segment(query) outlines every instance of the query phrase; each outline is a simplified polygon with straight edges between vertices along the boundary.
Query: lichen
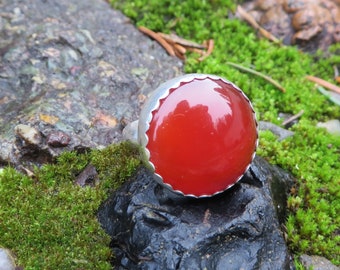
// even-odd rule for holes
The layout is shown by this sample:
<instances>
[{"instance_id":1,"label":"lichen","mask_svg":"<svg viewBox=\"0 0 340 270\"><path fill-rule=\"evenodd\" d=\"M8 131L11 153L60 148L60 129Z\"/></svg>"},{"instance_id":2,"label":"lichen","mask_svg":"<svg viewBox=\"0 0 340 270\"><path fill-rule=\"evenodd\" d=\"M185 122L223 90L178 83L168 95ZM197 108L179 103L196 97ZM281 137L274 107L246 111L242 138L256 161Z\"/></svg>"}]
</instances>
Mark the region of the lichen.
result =
<instances>
[{"instance_id":1,"label":"lichen","mask_svg":"<svg viewBox=\"0 0 340 270\"><path fill-rule=\"evenodd\" d=\"M281 46L257 37L255 31L244 22L232 17L237 1L227 0L201 1L196 0L182 1L148 1L144 0L118 1L113 0L113 6L123 11L137 25L142 25L154 30L168 33L173 31L181 37L201 43L203 40L214 39L215 44L213 53L201 63L197 61L198 55L189 54L184 69L188 73L207 73L223 76L238 85L251 99L260 120L269 121L280 125L282 121L278 116L280 112L295 114L303 110L304 112L299 123L290 128L295 132L294 136L281 142L269 131L261 132L258 154L270 161L293 173L296 178L296 185L288 201L289 213L286 224L287 241L292 252L296 255L307 253L325 256L338 266L340 262L339 230L340 192L340 164L339 160L340 138L327 134L325 130L316 128L316 122L340 117L340 107L331 103L315 89L314 85L305 79L305 75L313 75L331 81L333 77L333 65L340 65L340 44L332 46L327 52L318 52L314 55L305 54L294 47ZM225 63L234 62L261 72L280 82L288 90L284 94L261 78L236 70Z\"/></svg>"},{"instance_id":2,"label":"lichen","mask_svg":"<svg viewBox=\"0 0 340 270\"><path fill-rule=\"evenodd\" d=\"M79 154L75 152L67 152L59 156L55 164L44 165L41 169L36 169L34 177L28 177L9 167L0 170L0 245L13 251L17 258L17 264L27 269L111 269L110 261L112 254L109 248L110 239L101 227L96 217L96 213L99 206L111 191L115 189L132 174L140 164L139 148L129 143L124 143L117 145L113 145L101 150L93 150L83 154ZM81 187L75 184L76 177L90 162L98 171L100 182L96 187Z\"/></svg>"}]
</instances>

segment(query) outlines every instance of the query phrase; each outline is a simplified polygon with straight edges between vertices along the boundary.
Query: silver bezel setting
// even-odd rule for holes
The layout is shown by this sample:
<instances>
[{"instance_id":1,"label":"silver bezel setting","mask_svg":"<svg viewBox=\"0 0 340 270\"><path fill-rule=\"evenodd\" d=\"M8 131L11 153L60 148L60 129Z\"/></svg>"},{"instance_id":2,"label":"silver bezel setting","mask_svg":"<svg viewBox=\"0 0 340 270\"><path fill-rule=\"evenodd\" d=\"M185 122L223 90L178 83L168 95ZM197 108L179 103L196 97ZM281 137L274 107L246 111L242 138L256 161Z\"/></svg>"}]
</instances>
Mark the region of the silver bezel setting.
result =
<instances>
[{"instance_id":1,"label":"silver bezel setting","mask_svg":"<svg viewBox=\"0 0 340 270\"><path fill-rule=\"evenodd\" d=\"M258 132L258 124L256 118L256 114L254 109L249 99L240 88L233 83L221 77L215 75L203 74L187 74L182 76L172 79L162 84L154 91L150 95L144 105L142 109L138 123L138 142L141 146L144 152L144 160L146 165L154 174L154 178L158 183L176 193L184 196L196 198L204 198L213 196L221 193L228 189L237 183L243 176L248 170L251 164L254 159L256 154L256 150L258 146L259 139ZM225 189L218 191L213 194L209 194L197 196L193 194L184 194L182 191L173 189L173 187L169 184L164 182L162 176L156 173L154 164L150 160L150 153L147 147L148 141L148 137L146 133L148 130L153 117L153 112L159 109L160 105L160 100L164 99L170 94L170 90L179 87L181 83L187 83L192 81L195 79L206 79L208 78L214 80L220 80L227 84L231 85L234 88L239 91L249 104L253 112L256 128L256 132L257 138L256 140L254 152L252 156L251 161L244 171L233 184L228 185Z\"/></svg>"}]
</instances>

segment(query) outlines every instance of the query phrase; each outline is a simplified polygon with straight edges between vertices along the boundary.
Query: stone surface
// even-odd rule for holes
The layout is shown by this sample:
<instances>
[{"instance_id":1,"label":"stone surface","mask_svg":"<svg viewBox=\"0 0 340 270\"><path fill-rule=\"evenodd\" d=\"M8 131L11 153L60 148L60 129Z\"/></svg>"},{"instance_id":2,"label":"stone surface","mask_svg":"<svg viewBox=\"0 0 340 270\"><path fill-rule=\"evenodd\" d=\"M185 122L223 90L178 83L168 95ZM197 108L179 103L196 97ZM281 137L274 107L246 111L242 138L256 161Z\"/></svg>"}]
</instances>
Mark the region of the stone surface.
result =
<instances>
[{"instance_id":1,"label":"stone surface","mask_svg":"<svg viewBox=\"0 0 340 270\"><path fill-rule=\"evenodd\" d=\"M321 270L340 270L340 268L332 264L330 261L323 257L317 256L315 255L311 256L304 254L300 256L300 260L303 265L306 269Z\"/></svg>"},{"instance_id":2,"label":"stone surface","mask_svg":"<svg viewBox=\"0 0 340 270\"><path fill-rule=\"evenodd\" d=\"M270 131L277 136L279 141L281 141L285 139L294 135L294 132L287 129L285 129L274 124L269 122L263 121L259 121L259 129L262 130L268 130Z\"/></svg>"},{"instance_id":3,"label":"stone surface","mask_svg":"<svg viewBox=\"0 0 340 270\"><path fill-rule=\"evenodd\" d=\"M16 266L15 261L13 256L9 250L4 248L0 248L0 270L15 270L16 268Z\"/></svg>"},{"instance_id":4,"label":"stone surface","mask_svg":"<svg viewBox=\"0 0 340 270\"><path fill-rule=\"evenodd\" d=\"M96 169L92 164L88 164L82 172L76 177L75 182L78 185L82 187L87 186L91 186L93 187L99 183L99 177L98 173Z\"/></svg>"},{"instance_id":5,"label":"stone surface","mask_svg":"<svg viewBox=\"0 0 340 270\"><path fill-rule=\"evenodd\" d=\"M329 133L340 136L340 121L337 119L333 119L326 122L321 122L317 123L317 126L323 128L325 128Z\"/></svg>"},{"instance_id":6,"label":"stone surface","mask_svg":"<svg viewBox=\"0 0 340 270\"><path fill-rule=\"evenodd\" d=\"M142 34L119 12L112 9L106 1L98 0L79 1L73 0L44 1L40 0L1 0L0 6L0 164L24 165L39 164L50 161L64 150L83 150L89 148L101 148L111 143L121 140L121 130L128 123L138 118L140 108L145 96L164 81L181 74L182 63L177 59L169 56L158 44ZM26 142L32 138L31 144ZM13 129L19 125L20 129Z\"/></svg>"},{"instance_id":7,"label":"stone surface","mask_svg":"<svg viewBox=\"0 0 340 270\"><path fill-rule=\"evenodd\" d=\"M115 265L117 269L244 269L290 269L290 257L280 227L280 221L284 221L286 199L287 193L293 181L291 176L275 166L271 166L265 161L257 157L254 161L250 170L239 183L230 189L211 198L197 199L185 197L176 194L158 184L154 181L150 172L143 168L127 183L102 204L98 213L99 220L106 231L112 238L111 246L116 255Z\"/></svg>"}]
</instances>

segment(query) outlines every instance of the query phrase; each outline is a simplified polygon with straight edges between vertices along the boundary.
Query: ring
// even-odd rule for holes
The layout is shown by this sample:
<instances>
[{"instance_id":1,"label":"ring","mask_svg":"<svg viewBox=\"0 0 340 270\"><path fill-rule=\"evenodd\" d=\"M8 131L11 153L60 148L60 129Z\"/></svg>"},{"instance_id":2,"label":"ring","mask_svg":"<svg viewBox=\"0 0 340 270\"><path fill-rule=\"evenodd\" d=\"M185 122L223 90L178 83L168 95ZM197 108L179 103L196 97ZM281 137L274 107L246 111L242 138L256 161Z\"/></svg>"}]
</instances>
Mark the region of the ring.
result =
<instances>
[{"instance_id":1,"label":"ring","mask_svg":"<svg viewBox=\"0 0 340 270\"><path fill-rule=\"evenodd\" d=\"M221 193L239 181L250 166L254 158L258 144L258 126L254 109L250 101L240 88L228 80L214 75L200 74L188 74L168 81L160 85L150 96L145 103L142 109L138 123L138 143L142 146L146 166L154 173L154 177L157 182L175 192L186 196L198 198L209 197Z\"/></svg>"}]
</instances>

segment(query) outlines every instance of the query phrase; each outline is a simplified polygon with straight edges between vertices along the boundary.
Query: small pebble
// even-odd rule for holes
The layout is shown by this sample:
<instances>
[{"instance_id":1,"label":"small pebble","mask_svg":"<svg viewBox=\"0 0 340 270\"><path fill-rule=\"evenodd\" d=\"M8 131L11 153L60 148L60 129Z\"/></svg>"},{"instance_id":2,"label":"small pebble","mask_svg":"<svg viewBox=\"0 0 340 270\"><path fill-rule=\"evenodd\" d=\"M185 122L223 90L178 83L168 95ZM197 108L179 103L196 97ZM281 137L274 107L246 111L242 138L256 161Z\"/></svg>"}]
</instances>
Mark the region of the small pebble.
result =
<instances>
[{"instance_id":1,"label":"small pebble","mask_svg":"<svg viewBox=\"0 0 340 270\"><path fill-rule=\"evenodd\" d=\"M330 133L335 135L339 135L340 137L340 121L336 119L334 119L323 123L321 122L320 121L317 125L317 127L326 128L326 130Z\"/></svg>"},{"instance_id":2,"label":"small pebble","mask_svg":"<svg viewBox=\"0 0 340 270\"><path fill-rule=\"evenodd\" d=\"M93 187L99 183L99 177L96 169L92 164L88 164L84 170L76 177L76 179L75 183L80 186L82 187L89 186Z\"/></svg>"},{"instance_id":3,"label":"small pebble","mask_svg":"<svg viewBox=\"0 0 340 270\"><path fill-rule=\"evenodd\" d=\"M17 135L27 143L33 145L39 145L41 141L41 139L40 132L36 129L30 126L22 124L20 124L15 127L15 131Z\"/></svg>"},{"instance_id":4,"label":"small pebble","mask_svg":"<svg viewBox=\"0 0 340 270\"><path fill-rule=\"evenodd\" d=\"M123 129L122 134L124 139L127 140L134 142L134 143L138 143L138 120L137 120L130 123Z\"/></svg>"},{"instance_id":5,"label":"small pebble","mask_svg":"<svg viewBox=\"0 0 340 270\"><path fill-rule=\"evenodd\" d=\"M68 145L70 143L71 139L68 135L63 132L59 131L52 131L47 137L47 144L53 147L64 147Z\"/></svg>"},{"instance_id":6,"label":"small pebble","mask_svg":"<svg viewBox=\"0 0 340 270\"><path fill-rule=\"evenodd\" d=\"M304 254L300 256L300 260L306 269L321 270L340 270L340 268L332 264L330 261L323 257L314 255L313 256L309 256L309 255Z\"/></svg>"},{"instance_id":7,"label":"small pebble","mask_svg":"<svg viewBox=\"0 0 340 270\"><path fill-rule=\"evenodd\" d=\"M263 121L259 121L259 129L262 130L269 130L278 137L278 140L281 141L285 139L294 135L294 132L287 130L276 125L272 123Z\"/></svg>"},{"instance_id":8,"label":"small pebble","mask_svg":"<svg viewBox=\"0 0 340 270\"><path fill-rule=\"evenodd\" d=\"M13 257L13 256L9 250L4 248L0 248L0 270L15 270L16 268L15 261Z\"/></svg>"}]
</instances>

